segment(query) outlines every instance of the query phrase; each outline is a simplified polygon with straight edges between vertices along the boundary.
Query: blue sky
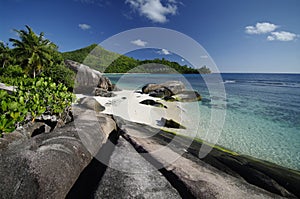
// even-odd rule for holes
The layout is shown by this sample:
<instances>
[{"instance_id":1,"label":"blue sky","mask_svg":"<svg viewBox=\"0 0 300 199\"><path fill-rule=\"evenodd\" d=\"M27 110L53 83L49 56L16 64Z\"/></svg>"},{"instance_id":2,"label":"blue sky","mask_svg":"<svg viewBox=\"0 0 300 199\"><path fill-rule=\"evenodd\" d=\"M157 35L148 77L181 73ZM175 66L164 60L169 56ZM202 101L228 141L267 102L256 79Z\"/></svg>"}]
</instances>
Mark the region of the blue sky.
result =
<instances>
[{"instance_id":1,"label":"blue sky","mask_svg":"<svg viewBox=\"0 0 300 199\"><path fill-rule=\"evenodd\" d=\"M294 0L175 0L120 0L116 1L98 0L0 0L0 40L6 42L12 37L17 37L12 29L24 29L26 24L31 26L36 33L44 32L46 37L58 45L60 51L68 51L84 47L93 43L98 43L120 32L135 28L146 27L162 27L178 31L187 35L203 46L217 65L221 72L279 72L300 73L300 0ZM168 49L146 52L130 53L140 59L146 58L161 57L178 60ZM147 46L147 41L138 38L131 44Z\"/></svg>"}]
</instances>

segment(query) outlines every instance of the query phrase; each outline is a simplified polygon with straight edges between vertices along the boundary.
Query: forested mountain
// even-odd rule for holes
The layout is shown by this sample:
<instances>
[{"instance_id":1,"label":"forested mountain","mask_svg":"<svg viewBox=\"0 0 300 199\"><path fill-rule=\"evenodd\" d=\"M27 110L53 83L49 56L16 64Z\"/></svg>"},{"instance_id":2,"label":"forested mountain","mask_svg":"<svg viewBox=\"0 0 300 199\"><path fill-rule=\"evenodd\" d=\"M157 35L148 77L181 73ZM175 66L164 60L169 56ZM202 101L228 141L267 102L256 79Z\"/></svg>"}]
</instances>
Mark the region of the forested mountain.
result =
<instances>
[{"instance_id":1,"label":"forested mountain","mask_svg":"<svg viewBox=\"0 0 300 199\"><path fill-rule=\"evenodd\" d=\"M128 56L120 55L116 53L108 51L101 47L96 44L91 45L74 51L66 52L62 53L63 58L79 62L89 66L99 71L109 73L127 73L125 72L134 73L184 73L188 74L193 73L199 73L199 72L204 74L211 73L210 69L205 66L197 70L186 65L183 66L175 62L170 61L163 58L162 59L146 60L138 60Z\"/></svg>"}]
</instances>

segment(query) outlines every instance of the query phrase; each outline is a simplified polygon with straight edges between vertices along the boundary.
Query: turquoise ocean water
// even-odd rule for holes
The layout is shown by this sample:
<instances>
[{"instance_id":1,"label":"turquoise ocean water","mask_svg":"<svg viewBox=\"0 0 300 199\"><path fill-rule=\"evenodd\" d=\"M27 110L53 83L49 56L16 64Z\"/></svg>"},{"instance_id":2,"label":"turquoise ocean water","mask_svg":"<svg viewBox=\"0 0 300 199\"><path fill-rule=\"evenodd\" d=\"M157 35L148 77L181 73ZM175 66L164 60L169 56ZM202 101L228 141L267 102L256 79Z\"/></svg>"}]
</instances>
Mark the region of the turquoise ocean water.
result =
<instances>
[{"instance_id":1,"label":"turquoise ocean water","mask_svg":"<svg viewBox=\"0 0 300 199\"><path fill-rule=\"evenodd\" d=\"M208 90L207 85L204 79L213 77L216 74L204 75L203 78L198 74L190 74L184 75L176 74L172 75L154 74L107 74L108 77L121 88L133 90L139 89L147 83L158 83L173 80L180 80L187 83L189 88L196 90L201 94L203 100L197 103L201 114L190 118L193 118L195 124L199 125L197 136L202 139L204 139L210 124L211 118L211 113L213 109L224 109L226 112L225 121L221 132L218 138L217 144L242 154L248 155L275 163L293 169L300 170L300 74L221 74L222 80L218 79L215 83L224 86L226 97L221 97L213 92ZM186 111L191 115L196 114L194 109L187 106Z\"/></svg>"}]
</instances>

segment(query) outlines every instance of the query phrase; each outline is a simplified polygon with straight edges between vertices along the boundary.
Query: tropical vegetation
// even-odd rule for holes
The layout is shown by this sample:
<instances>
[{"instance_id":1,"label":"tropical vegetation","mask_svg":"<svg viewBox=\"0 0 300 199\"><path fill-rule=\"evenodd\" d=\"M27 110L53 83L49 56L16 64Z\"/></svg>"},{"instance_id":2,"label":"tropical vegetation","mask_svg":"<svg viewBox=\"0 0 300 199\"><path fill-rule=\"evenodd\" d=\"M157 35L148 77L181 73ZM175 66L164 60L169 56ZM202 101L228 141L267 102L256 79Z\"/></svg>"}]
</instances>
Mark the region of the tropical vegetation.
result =
<instances>
[{"instance_id":1,"label":"tropical vegetation","mask_svg":"<svg viewBox=\"0 0 300 199\"><path fill-rule=\"evenodd\" d=\"M36 34L28 25L25 30L15 30L20 39L10 38L9 40L14 48L9 48L9 45L0 41L0 82L10 85L15 86L15 91L11 93L0 89L0 137L5 133L9 133L19 126L29 122L33 122L39 116L43 114L56 115L60 117L63 112L70 107L75 98L72 92L74 85L75 73L65 66L63 58L56 45L44 37L44 33Z\"/></svg>"},{"instance_id":2,"label":"tropical vegetation","mask_svg":"<svg viewBox=\"0 0 300 199\"><path fill-rule=\"evenodd\" d=\"M74 51L66 52L62 53L63 58L75 61L87 65L96 70L107 73L127 73L125 72L134 73L153 73L153 71L157 73L183 73L181 74L200 73L206 74L211 73L209 68L205 66L199 69L192 68L185 65L180 65L179 63L170 61L164 58L160 59L146 60L139 60L123 55L108 51L96 44L94 44ZM157 70L152 69L156 68Z\"/></svg>"}]
</instances>

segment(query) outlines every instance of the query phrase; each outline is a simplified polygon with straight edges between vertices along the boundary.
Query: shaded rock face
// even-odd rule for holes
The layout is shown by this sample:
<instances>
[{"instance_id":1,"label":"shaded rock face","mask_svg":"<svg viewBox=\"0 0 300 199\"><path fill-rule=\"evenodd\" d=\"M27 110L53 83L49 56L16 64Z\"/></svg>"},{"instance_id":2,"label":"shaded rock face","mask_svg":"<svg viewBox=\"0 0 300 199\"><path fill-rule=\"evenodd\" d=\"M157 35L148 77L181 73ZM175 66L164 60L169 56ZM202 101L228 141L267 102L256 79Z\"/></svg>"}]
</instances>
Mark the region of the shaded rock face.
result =
<instances>
[{"instance_id":1,"label":"shaded rock face","mask_svg":"<svg viewBox=\"0 0 300 199\"><path fill-rule=\"evenodd\" d=\"M111 83L111 82L108 77L102 76L99 80L98 85L97 83L97 88L95 88L94 92L95 96L108 97L113 97L117 95L112 92L113 91L120 91L120 89L116 87L116 85Z\"/></svg>"},{"instance_id":2,"label":"shaded rock face","mask_svg":"<svg viewBox=\"0 0 300 199\"><path fill-rule=\"evenodd\" d=\"M101 76L97 85L98 88L108 91L112 91L113 90L113 86L110 80L108 80L110 79L104 76Z\"/></svg>"},{"instance_id":3,"label":"shaded rock face","mask_svg":"<svg viewBox=\"0 0 300 199\"><path fill-rule=\"evenodd\" d=\"M167 108L167 107L162 104L163 103L157 102L156 101L149 99L148 99L141 101L140 104L148 105L156 107Z\"/></svg>"}]
</instances>

